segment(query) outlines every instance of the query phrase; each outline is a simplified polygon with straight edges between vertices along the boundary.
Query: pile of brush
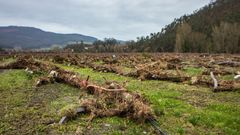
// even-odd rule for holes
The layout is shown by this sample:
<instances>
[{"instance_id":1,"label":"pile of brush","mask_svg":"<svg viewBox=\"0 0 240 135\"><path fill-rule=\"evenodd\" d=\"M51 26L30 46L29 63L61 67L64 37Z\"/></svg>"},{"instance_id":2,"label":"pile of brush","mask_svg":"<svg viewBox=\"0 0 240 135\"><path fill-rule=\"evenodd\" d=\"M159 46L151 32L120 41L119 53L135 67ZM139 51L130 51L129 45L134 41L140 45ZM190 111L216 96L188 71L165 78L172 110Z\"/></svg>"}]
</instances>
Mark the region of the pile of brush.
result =
<instances>
[{"instance_id":1,"label":"pile of brush","mask_svg":"<svg viewBox=\"0 0 240 135\"><path fill-rule=\"evenodd\" d=\"M203 85L212 87L213 92L217 92L230 91L235 91L240 90L240 82L238 78L238 75L234 76L236 77L232 79L234 80L222 80L217 77L219 76L215 76L213 72L210 72L210 75L205 75L193 77L191 79L191 84L196 85Z\"/></svg>"}]
</instances>

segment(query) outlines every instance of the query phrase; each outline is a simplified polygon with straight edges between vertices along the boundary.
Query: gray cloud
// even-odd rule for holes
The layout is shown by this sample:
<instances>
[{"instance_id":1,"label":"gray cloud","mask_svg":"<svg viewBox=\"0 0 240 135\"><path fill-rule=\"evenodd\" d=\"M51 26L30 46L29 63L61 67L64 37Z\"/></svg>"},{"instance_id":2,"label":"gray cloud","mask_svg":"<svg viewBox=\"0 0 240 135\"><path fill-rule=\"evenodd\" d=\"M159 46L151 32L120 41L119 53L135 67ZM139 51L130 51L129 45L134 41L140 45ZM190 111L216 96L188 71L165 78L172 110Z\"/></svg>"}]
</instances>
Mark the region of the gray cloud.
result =
<instances>
[{"instance_id":1,"label":"gray cloud","mask_svg":"<svg viewBox=\"0 0 240 135\"><path fill-rule=\"evenodd\" d=\"M162 0L91 0L23 0L19 1L13 0L0 0L0 25L17 25L32 26L44 29L44 30L63 33L79 33L94 36L98 38L112 37L125 40L134 39L138 36L142 36L150 34L152 32L159 32L163 27L182 15L191 13L195 10L200 8L210 2L210 0L168 0L170 1Z\"/></svg>"}]
</instances>

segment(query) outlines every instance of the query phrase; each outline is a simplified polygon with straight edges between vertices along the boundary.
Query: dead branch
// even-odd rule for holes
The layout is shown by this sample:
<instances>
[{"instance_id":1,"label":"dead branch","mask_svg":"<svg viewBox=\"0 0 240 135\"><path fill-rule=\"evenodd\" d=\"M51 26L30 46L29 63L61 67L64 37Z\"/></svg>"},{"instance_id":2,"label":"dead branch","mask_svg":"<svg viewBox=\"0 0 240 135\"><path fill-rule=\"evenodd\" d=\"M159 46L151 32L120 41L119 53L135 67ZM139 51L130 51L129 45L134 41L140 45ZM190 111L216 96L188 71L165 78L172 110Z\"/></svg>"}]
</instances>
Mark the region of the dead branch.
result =
<instances>
[{"instance_id":1,"label":"dead branch","mask_svg":"<svg viewBox=\"0 0 240 135\"><path fill-rule=\"evenodd\" d=\"M217 89L218 85L218 82L213 73L214 72L210 72L210 75L213 81L214 86L214 90Z\"/></svg>"},{"instance_id":2,"label":"dead branch","mask_svg":"<svg viewBox=\"0 0 240 135\"><path fill-rule=\"evenodd\" d=\"M235 80L240 80L240 75L237 75L235 76L234 77Z\"/></svg>"}]
</instances>

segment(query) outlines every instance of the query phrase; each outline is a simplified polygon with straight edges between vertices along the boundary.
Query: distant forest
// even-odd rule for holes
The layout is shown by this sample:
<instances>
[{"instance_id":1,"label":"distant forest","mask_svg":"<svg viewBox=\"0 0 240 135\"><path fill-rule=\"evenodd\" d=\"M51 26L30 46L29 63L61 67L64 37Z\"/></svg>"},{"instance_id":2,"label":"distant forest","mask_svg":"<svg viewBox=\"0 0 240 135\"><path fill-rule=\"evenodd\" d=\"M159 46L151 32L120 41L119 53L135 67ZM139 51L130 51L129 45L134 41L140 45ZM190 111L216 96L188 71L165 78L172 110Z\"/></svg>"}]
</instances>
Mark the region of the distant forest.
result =
<instances>
[{"instance_id":1,"label":"distant forest","mask_svg":"<svg viewBox=\"0 0 240 135\"><path fill-rule=\"evenodd\" d=\"M196 53L240 53L240 0L217 0L213 1L209 4L189 15L184 15L180 18L176 19L170 24L165 26L160 32L156 33L152 33L148 36L144 37L138 37L136 41L129 41L124 44L126 45L118 45L115 39L110 38L103 41L96 41L93 45L86 49L77 49L81 45L73 45L65 47L67 48L73 48L78 51L101 52L176 52L183 53L187 52Z\"/></svg>"}]
</instances>

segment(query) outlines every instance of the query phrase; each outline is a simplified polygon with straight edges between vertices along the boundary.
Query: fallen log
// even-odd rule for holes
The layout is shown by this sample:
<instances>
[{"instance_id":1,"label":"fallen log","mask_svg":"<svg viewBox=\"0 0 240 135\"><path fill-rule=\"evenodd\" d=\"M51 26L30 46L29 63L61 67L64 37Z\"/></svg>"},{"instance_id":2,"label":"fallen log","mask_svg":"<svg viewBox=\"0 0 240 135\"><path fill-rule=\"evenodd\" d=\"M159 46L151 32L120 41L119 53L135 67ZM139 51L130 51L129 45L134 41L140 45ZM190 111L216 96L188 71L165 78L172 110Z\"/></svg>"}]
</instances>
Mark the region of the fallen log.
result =
<instances>
[{"instance_id":1,"label":"fallen log","mask_svg":"<svg viewBox=\"0 0 240 135\"><path fill-rule=\"evenodd\" d=\"M217 65L228 66L235 67L239 67L240 66L240 62L230 61L225 61L217 63Z\"/></svg>"},{"instance_id":2,"label":"fallen log","mask_svg":"<svg viewBox=\"0 0 240 135\"><path fill-rule=\"evenodd\" d=\"M167 81L178 82L182 82L187 81L191 79L190 77L183 74L178 71L175 72L177 73L171 73L173 72L163 70L155 71L149 71L145 70L141 69L143 70L136 70L138 71L128 73L127 76L134 77L136 77L141 80L160 80Z\"/></svg>"},{"instance_id":3,"label":"fallen log","mask_svg":"<svg viewBox=\"0 0 240 135\"><path fill-rule=\"evenodd\" d=\"M228 70L224 68L218 68L214 67L216 68L205 69L202 73L202 75L208 75L211 73L209 72L214 72L215 75L230 75L234 73L230 70Z\"/></svg>"}]
</instances>

